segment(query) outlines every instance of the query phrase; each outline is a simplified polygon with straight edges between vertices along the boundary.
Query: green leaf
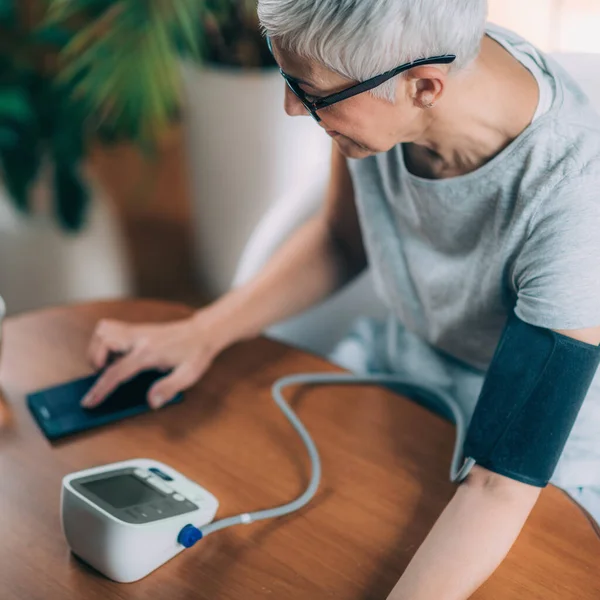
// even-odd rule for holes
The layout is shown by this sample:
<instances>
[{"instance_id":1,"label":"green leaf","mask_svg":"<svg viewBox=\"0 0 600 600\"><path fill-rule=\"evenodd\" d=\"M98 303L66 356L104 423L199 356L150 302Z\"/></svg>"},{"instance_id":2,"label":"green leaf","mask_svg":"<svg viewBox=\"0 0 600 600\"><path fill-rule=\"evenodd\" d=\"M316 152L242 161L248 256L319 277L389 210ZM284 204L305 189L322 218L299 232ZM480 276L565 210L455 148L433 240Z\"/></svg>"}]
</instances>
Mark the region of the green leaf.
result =
<instances>
[{"instance_id":1,"label":"green leaf","mask_svg":"<svg viewBox=\"0 0 600 600\"><path fill-rule=\"evenodd\" d=\"M54 205L55 213L63 227L68 231L74 232L80 230L84 224L87 215L89 204L89 194L87 188L79 175L77 171L77 165L73 164L65 164L57 163L55 167L53 180L54 194Z\"/></svg>"},{"instance_id":2,"label":"green leaf","mask_svg":"<svg viewBox=\"0 0 600 600\"><path fill-rule=\"evenodd\" d=\"M151 146L179 112L181 84L179 59L183 52L200 53L197 29L206 0L121 0L111 4L114 9L82 27L60 54L64 62L57 80L72 89L74 97L89 110L87 122L96 126L109 136L121 137ZM81 7L91 0L54 0L60 4Z\"/></svg>"},{"instance_id":3,"label":"green leaf","mask_svg":"<svg viewBox=\"0 0 600 600\"><path fill-rule=\"evenodd\" d=\"M83 52L95 52L97 47L93 42L97 39L93 26L87 26L74 35L67 46L62 49L61 56L64 59L81 59Z\"/></svg>"},{"instance_id":4,"label":"green leaf","mask_svg":"<svg viewBox=\"0 0 600 600\"><path fill-rule=\"evenodd\" d=\"M90 117L98 116L98 120L110 112L110 100L115 88L116 84L110 77L105 78L99 85L99 89L92 97L90 90L94 85L93 78L98 77L99 73L95 71L82 78L80 82L73 87L72 97L74 101L79 101L86 109Z\"/></svg>"},{"instance_id":5,"label":"green leaf","mask_svg":"<svg viewBox=\"0 0 600 600\"><path fill-rule=\"evenodd\" d=\"M27 96L24 90L16 88L0 88L0 118L22 122L34 119L32 110Z\"/></svg>"},{"instance_id":6,"label":"green leaf","mask_svg":"<svg viewBox=\"0 0 600 600\"><path fill-rule=\"evenodd\" d=\"M0 23L4 25L10 25L14 24L16 14L15 7L15 0L0 0Z\"/></svg>"},{"instance_id":7,"label":"green leaf","mask_svg":"<svg viewBox=\"0 0 600 600\"><path fill-rule=\"evenodd\" d=\"M19 140L19 136L17 132L13 129L4 126L0 126L0 146L7 148L14 148Z\"/></svg>"},{"instance_id":8,"label":"green leaf","mask_svg":"<svg viewBox=\"0 0 600 600\"><path fill-rule=\"evenodd\" d=\"M75 34L74 32L56 25L47 25L33 32L31 35L32 42L63 48L67 46L71 41Z\"/></svg>"},{"instance_id":9,"label":"green leaf","mask_svg":"<svg viewBox=\"0 0 600 600\"><path fill-rule=\"evenodd\" d=\"M120 0L49 0L48 10L46 14L45 22L49 24L61 22L71 18L76 15L83 13L89 13L92 17L96 17L100 15L107 9Z\"/></svg>"},{"instance_id":10,"label":"green leaf","mask_svg":"<svg viewBox=\"0 0 600 600\"><path fill-rule=\"evenodd\" d=\"M176 27L174 27L174 38L182 44L179 48L190 54L196 59L200 58L200 39L199 30L195 25L201 18L203 11L203 2L194 2L187 6L183 3L176 3L177 17Z\"/></svg>"},{"instance_id":11,"label":"green leaf","mask_svg":"<svg viewBox=\"0 0 600 600\"><path fill-rule=\"evenodd\" d=\"M62 110L57 116L55 127L51 137L51 147L52 157L55 163L60 163L75 164L82 160L85 151L83 135L83 124L79 117L76 106L71 110Z\"/></svg>"},{"instance_id":12,"label":"green leaf","mask_svg":"<svg viewBox=\"0 0 600 600\"><path fill-rule=\"evenodd\" d=\"M39 146L32 140L28 140L27 143L21 143L14 149L0 148L0 162L2 166L3 181L16 207L23 212L27 211L29 207L29 191L34 182L37 175L40 164L40 157Z\"/></svg>"}]
</instances>

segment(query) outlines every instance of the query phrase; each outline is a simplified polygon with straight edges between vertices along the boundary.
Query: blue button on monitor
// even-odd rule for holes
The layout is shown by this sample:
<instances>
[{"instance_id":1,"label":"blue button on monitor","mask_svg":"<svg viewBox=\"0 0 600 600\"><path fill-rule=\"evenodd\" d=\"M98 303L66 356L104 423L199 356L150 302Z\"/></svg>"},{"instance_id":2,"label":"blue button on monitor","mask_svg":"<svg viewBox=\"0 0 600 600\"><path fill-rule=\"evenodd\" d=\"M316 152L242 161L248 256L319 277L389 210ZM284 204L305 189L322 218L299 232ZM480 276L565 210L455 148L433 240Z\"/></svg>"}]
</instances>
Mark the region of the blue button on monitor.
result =
<instances>
[{"instance_id":1,"label":"blue button on monitor","mask_svg":"<svg viewBox=\"0 0 600 600\"><path fill-rule=\"evenodd\" d=\"M177 541L182 545L187 548L191 547L202 538L202 533L199 529L192 525L188 523L180 532Z\"/></svg>"}]
</instances>

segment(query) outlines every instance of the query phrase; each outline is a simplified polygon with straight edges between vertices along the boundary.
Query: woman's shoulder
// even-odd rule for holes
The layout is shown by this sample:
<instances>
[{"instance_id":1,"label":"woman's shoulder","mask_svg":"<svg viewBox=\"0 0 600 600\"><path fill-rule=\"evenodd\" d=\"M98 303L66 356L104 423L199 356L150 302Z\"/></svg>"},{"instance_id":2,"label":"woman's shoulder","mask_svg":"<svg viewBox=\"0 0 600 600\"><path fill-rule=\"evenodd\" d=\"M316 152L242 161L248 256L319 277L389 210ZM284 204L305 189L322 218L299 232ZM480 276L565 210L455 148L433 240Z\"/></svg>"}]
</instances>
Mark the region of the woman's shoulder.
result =
<instances>
[{"instance_id":1,"label":"woman's shoulder","mask_svg":"<svg viewBox=\"0 0 600 600\"><path fill-rule=\"evenodd\" d=\"M552 88L552 99L546 112L551 114L551 120L559 121L555 131L562 135L579 134L579 129L583 128L593 131L600 131L600 75L600 56L572 53L549 53L542 50L515 32L489 22L486 27L486 33L502 45L528 68L533 70L537 79L541 79Z\"/></svg>"},{"instance_id":2,"label":"woman's shoulder","mask_svg":"<svg viewBox=\"0 0 600 600\"><path fill-rule=\"evenodd\" d=\"M590 180L597 188L600 184L600 115L585 104L579 104L569 107L565 105L548 113L539 123L528 144L527 158L529 163L548 173L548 182L552 181L556 185L584 179Z\"/></svg>"},{"instance_id":3,"label":"woman's shoulder","mask_svg":"<svg viewBox=\"0 0 600 600\"><path fill-rule=\"evenodd\" d=\"M575 185L579 183L588 182L595 187L600 186L600 114L590 100L576 83L565 73L555 72L557 95L551 109L530 126L530 131L525 133L522 146L522 158L529 167L544 175L546 179L546 190L561 186Z\"/></svg>"}]
</instances>

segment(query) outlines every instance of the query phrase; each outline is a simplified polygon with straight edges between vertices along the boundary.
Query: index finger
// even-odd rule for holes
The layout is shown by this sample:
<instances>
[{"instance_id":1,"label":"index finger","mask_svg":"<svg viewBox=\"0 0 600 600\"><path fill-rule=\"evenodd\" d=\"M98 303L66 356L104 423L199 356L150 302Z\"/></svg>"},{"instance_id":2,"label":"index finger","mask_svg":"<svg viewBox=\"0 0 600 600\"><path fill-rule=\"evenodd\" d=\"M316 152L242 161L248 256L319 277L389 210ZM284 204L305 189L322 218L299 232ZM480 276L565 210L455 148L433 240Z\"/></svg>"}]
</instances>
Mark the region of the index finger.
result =
<instances>
[{"instance_id":1,"label":"index finger","mask_svg":"<svg viewBox=\"0 0 600 600\"><path fill-rule=\"evenodd\" d=\"M106 369L86 395L81 402L81 406L85 408L94 408L103 402L118 386L132 378L136 374L144 370L145 366L142 360L134 354L128 354Z\"/></svg>"},{"instance_id":2,"label":"index finger","mask_svg":"<svg viewBox=\"0 0 600 600\"><path fill-rule=\"evenodd\" d=\"M99 322L93 334L88 346L88 356L92 364L98 369L104 367L112 353L123 353L128 352L131 348L131 331L129 327L121 323L105 320Z\"/></svg>"}]
</instances>

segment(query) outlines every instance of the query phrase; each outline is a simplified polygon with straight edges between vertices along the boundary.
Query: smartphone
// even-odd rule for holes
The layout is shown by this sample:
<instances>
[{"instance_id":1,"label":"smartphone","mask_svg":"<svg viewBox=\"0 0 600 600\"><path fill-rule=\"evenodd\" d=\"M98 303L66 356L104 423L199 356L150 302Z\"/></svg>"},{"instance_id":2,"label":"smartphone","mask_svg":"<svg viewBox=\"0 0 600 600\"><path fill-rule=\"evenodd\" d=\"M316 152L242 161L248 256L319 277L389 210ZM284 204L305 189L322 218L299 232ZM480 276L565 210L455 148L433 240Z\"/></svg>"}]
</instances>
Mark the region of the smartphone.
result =
<instances>
[{"instance_id":1,"label":"smartphone","mask_svg":"<svg viewBox=\"0 0 600 600\"><path fill-rule=\"evenodd\" d=\"M102 426L152 410L147 402L147 392L156 380L165 376L165 371L148 370L139 374L119 387L98 406L91 409L80 407L80 401L100 377L99 373L38 391L27 396L27 406L45 436L50 440L56 440L72 434ZM166 405L177 403L183 400L181 392Z\"/></svg>"}]
</instances>

